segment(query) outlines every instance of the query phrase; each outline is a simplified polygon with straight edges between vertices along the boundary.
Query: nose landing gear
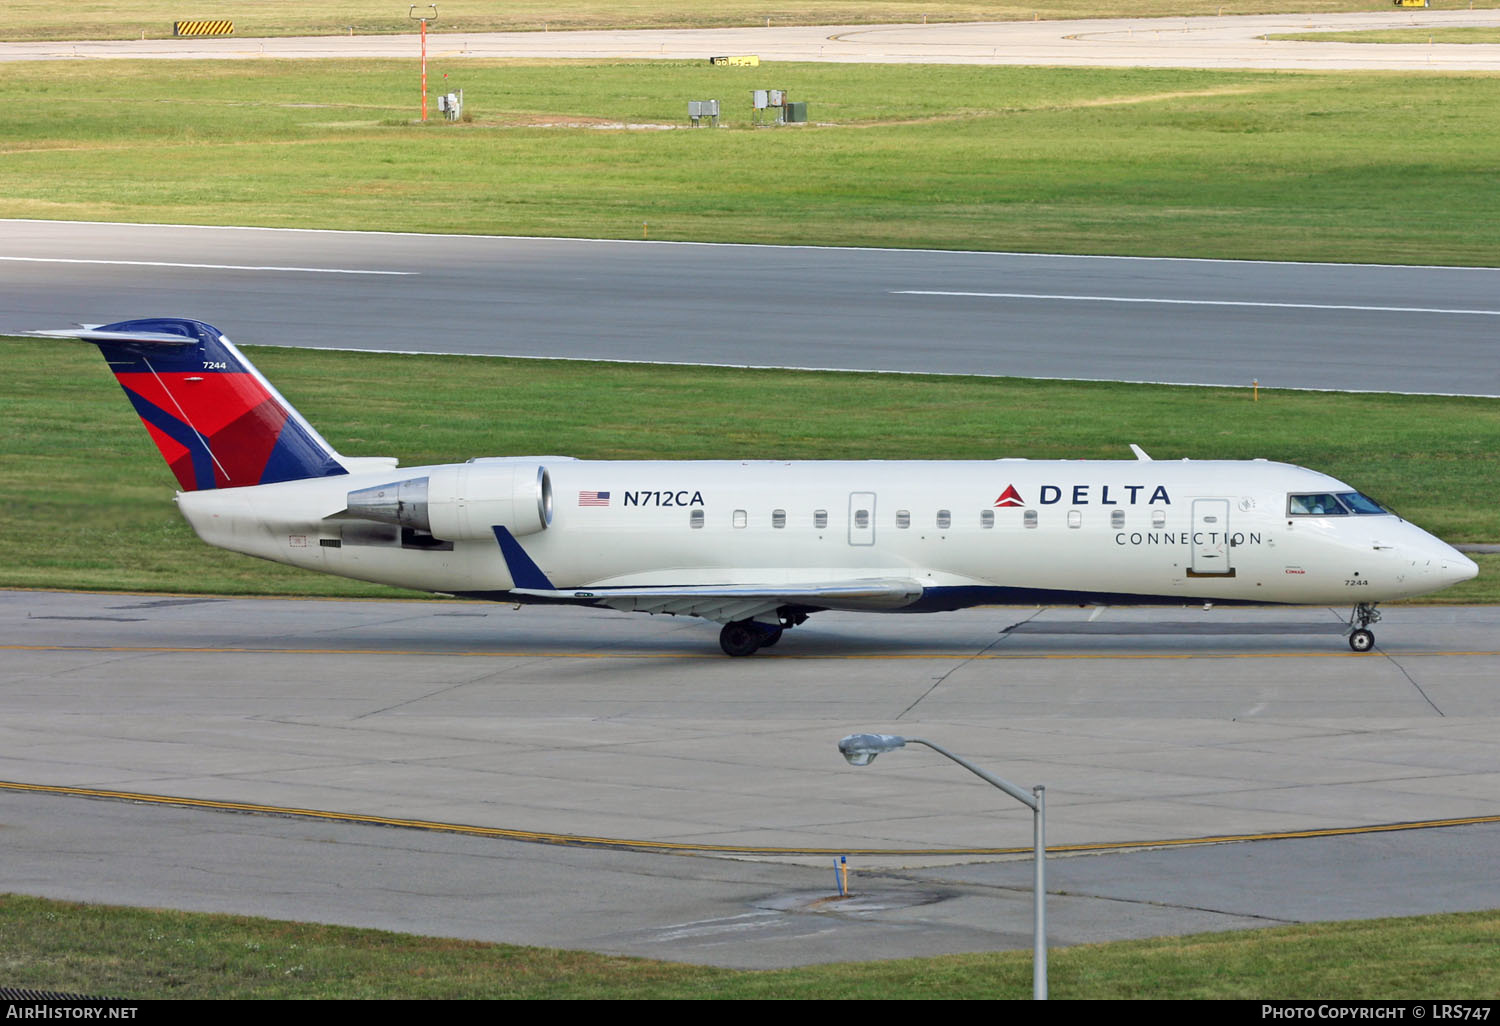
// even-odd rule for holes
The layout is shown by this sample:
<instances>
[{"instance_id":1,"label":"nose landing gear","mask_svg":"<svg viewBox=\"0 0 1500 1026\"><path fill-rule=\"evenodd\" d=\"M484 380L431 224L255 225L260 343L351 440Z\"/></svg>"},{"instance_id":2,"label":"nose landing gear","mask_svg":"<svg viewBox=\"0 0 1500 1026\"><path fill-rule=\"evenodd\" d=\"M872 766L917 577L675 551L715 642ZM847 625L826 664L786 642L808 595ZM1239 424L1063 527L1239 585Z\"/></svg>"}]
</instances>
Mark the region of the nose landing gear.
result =
<instances>
[{"instance_id":1,"label":"nose landing gear","mask_svg":"<svg viewBox=\"0 0 1500 1026\"><path fill-rule=\"evenodd\" d=\"M1376 610L1374 603L1360 603L1353 608L1349 623L1349 643L1352 650L1358 653L1368 652L1374 645L1374 636L1372 631L1368 629L1369 625L1380 620L1382 615Z\"/></svg>"}]
</instances>

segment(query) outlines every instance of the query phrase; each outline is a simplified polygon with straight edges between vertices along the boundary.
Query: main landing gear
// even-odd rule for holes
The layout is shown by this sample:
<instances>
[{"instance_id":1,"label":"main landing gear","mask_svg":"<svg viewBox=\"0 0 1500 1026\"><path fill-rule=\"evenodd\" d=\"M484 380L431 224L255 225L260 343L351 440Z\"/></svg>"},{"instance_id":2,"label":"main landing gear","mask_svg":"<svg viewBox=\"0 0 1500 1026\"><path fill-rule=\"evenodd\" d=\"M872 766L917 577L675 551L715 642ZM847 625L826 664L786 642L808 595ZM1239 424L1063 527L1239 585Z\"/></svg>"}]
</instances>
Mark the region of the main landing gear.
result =
<instances>
[{"instance_id":1,"label":"main landing gear","mask_svg":"<svg viewBox=\"0 0 1500 1026\"><path fill-rule=\"evenodd\" d=\"M1371 650L1374 645L1374 636L1372 631L1368 629L1369 625L1380 620L1382 615L1376 610L1374 603L1360 603L1353 608L1349 623L1349 643L1352 650L1361 653Z\"/></svg>"},{"instance_id":2,"label":"main landing gear","mask_svg":"<svg viewBox=\"0 0 1500 1026\"><path fill-rule=\"evenodd\" d=\"M720 634L720 645L725 654L734 657L748 656L763 648L772 647L780 641L784 631L805 622L808 614L799 612L781 612L778 617L778 622L774 624L753 620L734 621L724 625Z\"/></svg>"}]
</instances>

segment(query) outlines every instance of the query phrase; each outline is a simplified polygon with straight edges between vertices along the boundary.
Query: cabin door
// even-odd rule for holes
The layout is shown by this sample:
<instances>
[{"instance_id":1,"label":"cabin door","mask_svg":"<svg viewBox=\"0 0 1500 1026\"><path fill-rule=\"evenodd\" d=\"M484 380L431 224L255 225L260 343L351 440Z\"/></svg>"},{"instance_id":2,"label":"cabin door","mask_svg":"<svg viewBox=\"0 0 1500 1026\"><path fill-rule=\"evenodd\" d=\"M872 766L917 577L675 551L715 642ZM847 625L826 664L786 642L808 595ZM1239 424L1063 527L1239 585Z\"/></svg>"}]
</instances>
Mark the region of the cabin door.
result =
<instances>
[{"instance_id":1,"label":"cabin door","mask_svg":"<svg viewBox=\"0 0 1500 1026\"><path fill-rule=\"evenodd\" d=\"M876 495L872 492L855 492L850 494L849 505L849 544L853 546L873 546L875 539L875 513Z\"/></svg>"},{"instance_id":2,"label":"cabin door","mask_svg":"<svg viewBox=\"0 0 1500 1026\"><path fill-rule=\"evenodd\" d=\"M1232 574L1229 539L1229 501L1224 499L1194 499L1192 507L1191 571L1194 576L1223 576Z\"/></svg>"}]
</instances>

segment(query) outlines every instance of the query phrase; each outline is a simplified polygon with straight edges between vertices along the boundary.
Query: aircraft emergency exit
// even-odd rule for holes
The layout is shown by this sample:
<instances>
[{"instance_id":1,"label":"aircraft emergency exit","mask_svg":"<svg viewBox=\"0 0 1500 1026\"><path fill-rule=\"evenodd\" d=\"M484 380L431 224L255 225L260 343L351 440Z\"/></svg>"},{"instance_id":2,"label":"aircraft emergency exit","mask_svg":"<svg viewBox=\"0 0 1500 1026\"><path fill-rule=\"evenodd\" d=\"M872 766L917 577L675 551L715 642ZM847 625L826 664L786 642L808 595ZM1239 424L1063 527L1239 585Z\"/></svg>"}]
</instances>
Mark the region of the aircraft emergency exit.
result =
<instances>
[{"instance_id":1,"label":"aircraft emergency exit","mask_svg":"<svg viewBox=\"0 0 1500 1026\"><path fill-rule=\"evenodd\" d=\"M753 654L821 610L933 612L987 604L1352 604L1347 637L1355 652L1371 649L1377 602L1430 593L1477 575L1475 562L1347 485L1316 471L1264 460L1155 462L1139 449L1129 461L585 461L559 456L511 456L397 470L396 459L341 456L216 328L192 319L146 319L35 335L82 339L98 346L179 483L177 506L201 539L211 545L307 569L430 592L519 603L557 603L700 617L721 623L720 645L732 657Z\"/></svg>"}]
</instances>

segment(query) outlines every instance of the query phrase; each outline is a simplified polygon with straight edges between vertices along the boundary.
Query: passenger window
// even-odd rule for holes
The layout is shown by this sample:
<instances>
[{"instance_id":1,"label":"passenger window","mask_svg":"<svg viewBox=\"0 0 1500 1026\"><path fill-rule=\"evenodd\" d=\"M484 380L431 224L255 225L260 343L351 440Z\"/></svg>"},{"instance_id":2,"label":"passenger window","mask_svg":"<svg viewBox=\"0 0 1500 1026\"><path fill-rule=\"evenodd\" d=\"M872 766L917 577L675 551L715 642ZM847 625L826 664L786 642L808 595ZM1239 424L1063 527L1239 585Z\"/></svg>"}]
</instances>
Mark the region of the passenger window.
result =
<instances>
[{"instance_id":1,"label":"passenger window","mask_svg":"<svg viewBox=\"0 0 1500 1026\"><path fill-rule=\"evenodd\" d=\"M980 511L980 525L982 529L993 529L995 518L993 509L985 509Z\"/></svg>"},{"instance_id":2,"label":"passenger window","mask_svg":"<svg viewBox=\"0 0 1500 1026\"><path fill-rule=\"evenodd\" d=\"M1166 514L1164 510L1152 510L1151 519L1151 524L1153 528L1164 528L1166 525Z\"/></svg>"},{"instance_id":3,"label":"passenger window","mask_svg":"<svg viewBox=\"0 0 1500 1026\"><path fill-rule=\"evenodd\" d=\"M895 522L897 528L906 529L910 527L911 519L910 511L906 510L897 510Z\"/></svg>"},{"instance_id":4,"label":"passenger window","mask_svg":"<svg viewBox=\"0 0 1500 1026\"><path fill-rule=\"evenodd\" d=\"M828 511L819 509L814 512L814 526L818 529L823 529L827 527L828 521Z\"/></svg>"},{"instance_id":5,"label":"passenger window","mask_svg":"<svg viewBox=\"0 0 1500 1026\"><path fill-rule=\"evenodd\" d=\"M772 524L773 528L781 529L786 527L786 511L782 509L778 509L772 511Z\"/></svg>"},{"instance_id":6,"label":"passenger window","mask_svg":"<svg viewBox=\"0 0 1500 1026\"><path fill-rule=\"evenodd\" d=\"M951 525L951 511L944 509L937 512L936 522L939 529L948 529Z\"/></svg>"},{"instance_id":7,"label":"passenger window","mask_svg":"<svg viewBox=\"0 0 1500 1026\"><path fill-rule=\"evenodd\" d=\"M703 528L705 521L705 514L703 509L692 509L690 516L690 528L695 529L699 529Z\"/></svg>"},{"instance_id":8,"label":"passenger window","mask_svg":"<svg viewBox=\"0 0 1500 1026\"><path fill-rule=\"evenodd\" d=\"M870 521L870 514L868 510L864 509L855 510L854 520L854 524L857 529L868 529Z\"/></svg>"},{"instance_id":9,"label":"passenger window","mask_svg":"<svg viewBox=\"0 0 1500 1026\"><path fill-rule=\"evenodd\" d=\"M732 523L734 528L745 528L747 525L747 512L744 510L734 510L732 516Z\"/></svg>"},{"instance_id":10,"label":"passenger window","mask_svg":"<svg viewBox=\"0 0 1500 1026\"><path fill-rule=\"evenodd\" d=\"M1072 529L1081 528L1082 522L1082 515L1080 510L1074 509L1068 511L1067 518L1068 527Z\"/></svg>"},{"instance_id":11,"label":"passenger window","mask_svg":"<svg viewBox=\"0 0 1500 1026\"><path fill-rule=\"evenodd\" d=\"M1038 515L1036 510L1025 510L1023 514L1023 526L1028 529L1035 529L1038 525Z\"/></svg>"},{"instance_id":12,"label":"passenger window","mask_svg":"<svg viewBox=\"0 0 1500 1026\"><path fill-rule=\"evenodd\" d=\"M1111 528L1118 530L1125 526L1125 511L1118 509L1111 511Z\"/></svg>"}]
</instances>

